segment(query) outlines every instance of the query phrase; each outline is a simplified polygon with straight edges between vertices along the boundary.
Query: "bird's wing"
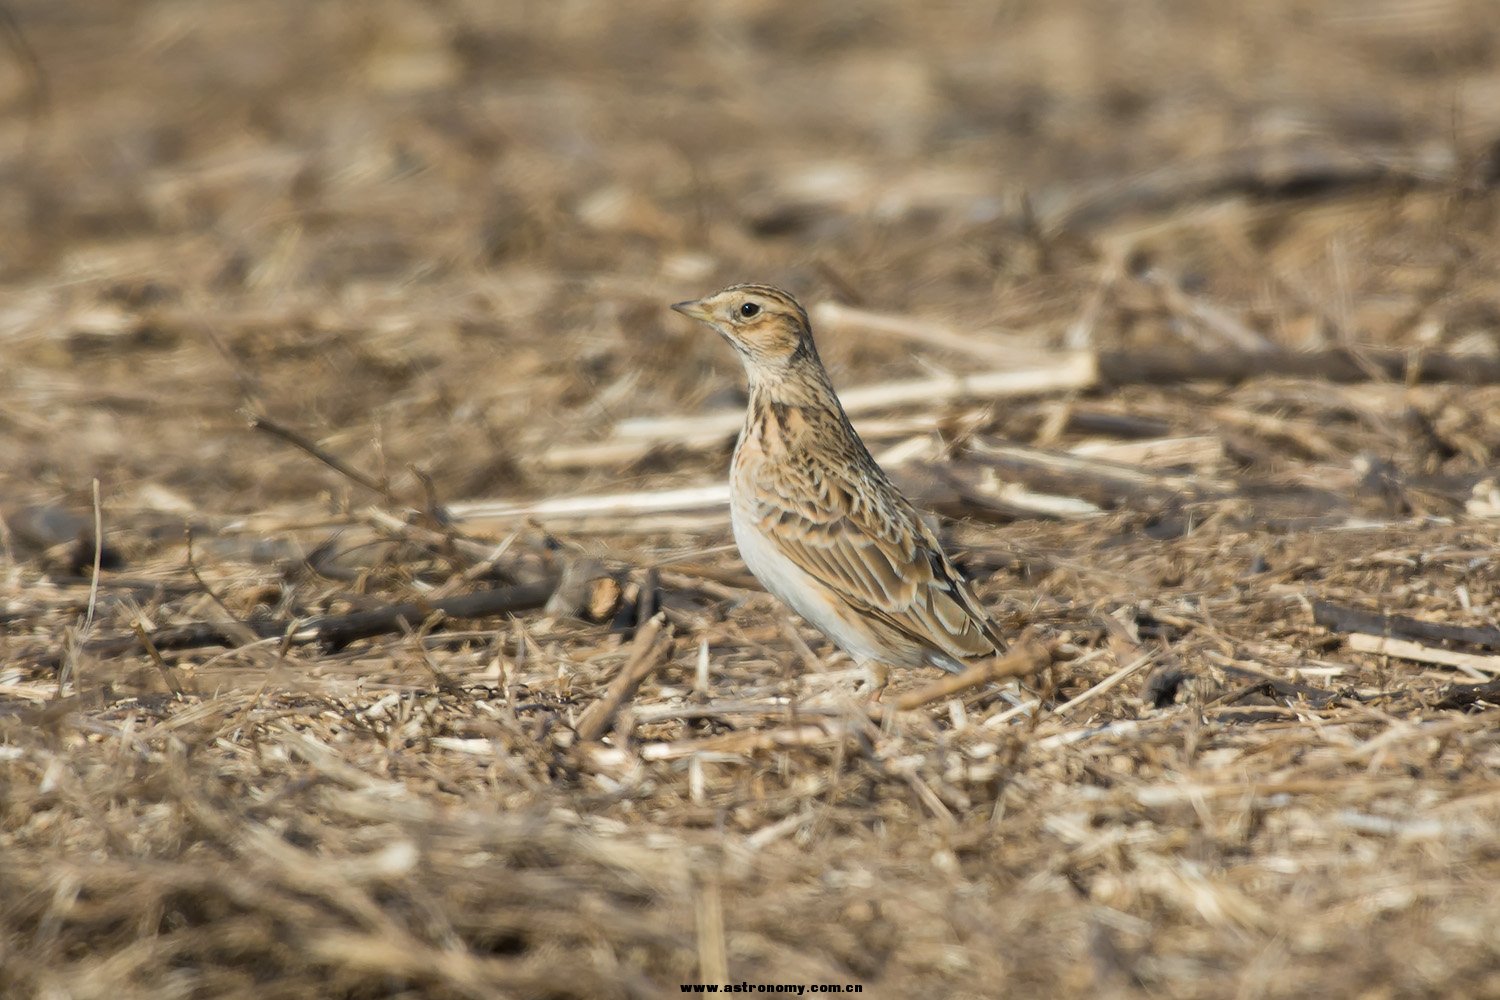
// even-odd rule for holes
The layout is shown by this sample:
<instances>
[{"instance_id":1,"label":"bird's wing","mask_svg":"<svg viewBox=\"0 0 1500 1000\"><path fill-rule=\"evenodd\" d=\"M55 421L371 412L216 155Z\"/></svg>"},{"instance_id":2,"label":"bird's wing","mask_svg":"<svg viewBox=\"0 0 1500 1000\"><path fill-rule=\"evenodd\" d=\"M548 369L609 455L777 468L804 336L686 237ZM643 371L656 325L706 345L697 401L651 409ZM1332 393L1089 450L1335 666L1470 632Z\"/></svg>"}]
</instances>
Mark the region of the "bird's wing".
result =
<instances>
[{"instance_id":1,"label":"bird's wing","mask_svg":"<svg viewBox=\"0 0 1500 1000\"><path fill-rule=\"evenodd\" d=\"M849 602L924 647L958 658L992 654L1005 648L996 626L913 508L885 481L858 485L823 468L781 488L762 480L751 501L751 510L765 536L802 569Z\"/></svg>"}]
</instances>

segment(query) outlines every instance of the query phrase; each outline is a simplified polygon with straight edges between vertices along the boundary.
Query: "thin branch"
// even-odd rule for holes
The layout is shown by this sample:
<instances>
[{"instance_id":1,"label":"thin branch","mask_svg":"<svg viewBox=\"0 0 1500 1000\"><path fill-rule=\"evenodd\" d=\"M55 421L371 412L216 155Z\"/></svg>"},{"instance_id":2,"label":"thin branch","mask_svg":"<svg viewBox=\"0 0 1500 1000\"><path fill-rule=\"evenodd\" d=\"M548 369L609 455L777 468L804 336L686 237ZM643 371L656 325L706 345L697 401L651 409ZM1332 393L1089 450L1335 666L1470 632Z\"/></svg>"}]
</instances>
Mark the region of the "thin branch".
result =
<instances>
[{"instance_id":1,"label":"thin branch","mask_svg":"<svg viewBox=\"0 0 1500 1000\"><path fill-rule=\"evenodd\" d=\"M327 650L337 650L359 639L402 632L402 622L425 622L433 613L441 613L446 621L474 619L541 608L557 585L555 577L540 581L506 586L428 602L407 602L301 622L271 621L249 621L242 626L260 639L281 639L281 656L293 645L321 644ZM158 650L240 645L240 631L226 623L200 622L159 629L150 636ZM98 656L126 655L141 647L139 637L131 634L101 637L83 644L82 650ZM54 653L37 658L37 664L57 668L63 655Z\"/></svg>"},{"instance_id":2,"label":"thin branch","mask_svg":"<svg viewBox=\"0 0 1500 1000\"><path fill-rule=\"evenodd\" d=\"M645 623L637 633L630 657L611 682L604 695L585 710L578 722L577 733L581 742L596 742L609 730L621 708L632 698L642 682L671 655L673 629L668 625L664 614L658 613Z\"/></svg>"},{"instance_id":3,"label":"thin branch","mask_svg":"<svg viewBox=\"0 0 1500 1000\"><path fill-rule=\"evenodd\" d=\"M1130 676L1152 661L1154 653L1148 652L1121 667L1103 680L1053 710L1052 715L1061 716L1075 708L1107 692L1117 686Z\"/></svg>"},{"instance_id":4,"label":"thin branch","mask_svg":"<svg viewBox=\"0 0 1500 1000\"><path fill-rule=\"evenodd\" d=\"M170 666L166 664L159 651L141 622L137 619L132 622L132 627L142 646L163 678L168 687L177 698L182 698L184 694L183 689L173 672Z\"/></svg>"},{"instance_id":5,"label":"thin branch","mask_svg":"<svg viewBox=\"0 0 1500 1000\"><path fill-rule=\"evenodd\" d=\"M354 468L300 433L259 414L243 410L251 428L260 431L294 446L354 483L381 496L394 506L403 507L407 505L386 485L378 482L368 475Z\"/></svg>"},{"instance_id":6,"label":"thin branch","mask_svg":"<svg viewBox=\"0 0 1500 1000\"><path fill-rule=\"evenodd\" d=\"M1343 606L1324 600L1313 601L1314 623L1335 632L1351 632L1396 638L1442 642L1455 642L1500 651L1500 628L1489 626L1467 626L1427 621L1403 615L1385 614Z\"/></svg>"},{"instance_id":7,"label":"thin branch","mask_svg":"<svg viewBox=\"0 0 1500 1000\"><path fill-rule=\"evenodd\" d=\"M1355 651L1425 663L1454 667L1474 679L1481 681L1500 674L1500 656L1489 656L1439 648L1413 641L1358 633L1348 635L1347 644Z\"/></svg>"},{"instance_id":8,"label":"thin branch","mask_svg":"<svg viewBox=\"0 0 1500 1000\"><path fill-rule=\"evenodd\" d=\"M872 716L881 717L891 711L909 711L950 697L960 692L1004 678L1029 676L1052 662L1052 651L1050 647L1039 643L1027 642L1004 655L976 665L958 674L952 674L922 688L902 694L889 707L872 705Z\"/></svg>"},{"instance_id":9,"label":"thin branch","mask_svg":"<svg viewBox=\"0 0 1500 1000\"><path fill-rule=\"evenodd\" d=\"M102 525L102 510L99 481L97 477L92 480L92 491L94 522L94 550L89 595L84 627L85 636L91 632L94 620L102 565L103 544Z\"/></svg>"}]
</instances>

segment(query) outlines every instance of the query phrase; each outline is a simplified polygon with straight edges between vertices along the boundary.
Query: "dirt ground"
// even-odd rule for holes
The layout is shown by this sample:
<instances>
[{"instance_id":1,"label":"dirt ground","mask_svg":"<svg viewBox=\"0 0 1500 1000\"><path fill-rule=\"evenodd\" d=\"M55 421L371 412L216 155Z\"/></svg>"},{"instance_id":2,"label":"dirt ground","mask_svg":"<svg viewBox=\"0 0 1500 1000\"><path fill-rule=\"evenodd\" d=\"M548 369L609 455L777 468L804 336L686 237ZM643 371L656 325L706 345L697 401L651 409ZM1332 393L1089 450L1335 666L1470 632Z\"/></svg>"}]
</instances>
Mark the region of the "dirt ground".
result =
<instances>
[{"instance_id":1,"label":"dirt ground","mask_svg":"<svg viewBox=\"0 0 1500 1000\"><path fill-rule=\"evenodd\" d=\"M693 982L844 985L874 996L1500 997L1500 573L1500 31L1488 0L870 2L755 0L724 2L10 0L0 15L0 995L22 997L656 997ZM743 279L783 284L812 309L821 350L841 391L875 387L855 421L900 481L926 504L1032 670L1008 688L986 682L935 697L936 672L898 677L884 713L859 701L850 663L758 589L734 553L722 507L662 492L721 483L743 386L732 352L665 306ZM949 376L1003 370L1040 380L1018 392L959 387ZM589 513L569 499L607 493L636 504Z\"/></svg>"}]
</instances>

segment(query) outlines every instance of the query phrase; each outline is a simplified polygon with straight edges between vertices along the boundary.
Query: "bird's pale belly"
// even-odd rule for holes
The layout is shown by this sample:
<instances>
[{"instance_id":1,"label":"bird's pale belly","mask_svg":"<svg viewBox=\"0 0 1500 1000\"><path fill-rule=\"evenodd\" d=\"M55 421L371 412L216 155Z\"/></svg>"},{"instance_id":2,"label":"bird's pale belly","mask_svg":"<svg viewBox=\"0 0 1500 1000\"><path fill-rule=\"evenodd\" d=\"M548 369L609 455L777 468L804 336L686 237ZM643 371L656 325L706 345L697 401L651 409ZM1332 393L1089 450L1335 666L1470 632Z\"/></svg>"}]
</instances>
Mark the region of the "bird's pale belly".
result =
<instances>
[{"instance_id":1,"label":"bird's pale belly","mask_svg":"<svg viewBox=\"0 0 1500 1000\"><path fill-rule=\"evenodd\" d=\"M744 561L752 573L768 591L785 603L859 662L882 662L901 666L907 657L895 655L837 598L767 539L753 517L741 511L739 504L732 504L732 526L735 539Z\"/></svg>"}]
</instances>

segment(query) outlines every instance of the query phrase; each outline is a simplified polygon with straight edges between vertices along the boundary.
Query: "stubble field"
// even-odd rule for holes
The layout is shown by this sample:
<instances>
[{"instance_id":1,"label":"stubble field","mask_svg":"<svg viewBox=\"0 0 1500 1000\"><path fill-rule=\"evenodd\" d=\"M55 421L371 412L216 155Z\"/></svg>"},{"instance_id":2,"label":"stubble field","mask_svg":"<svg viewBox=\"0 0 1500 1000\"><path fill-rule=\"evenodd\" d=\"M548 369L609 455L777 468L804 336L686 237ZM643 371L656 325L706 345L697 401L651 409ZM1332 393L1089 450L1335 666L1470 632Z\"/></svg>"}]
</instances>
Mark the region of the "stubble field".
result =
<instances>
[{"instance_id":1,"label":"stubble field","mask_svg":"<svg viewBox=\"0 0 1500 1000\"><path fill-rule=\"evenodd\" d=\"M1059 3L365 3L14 0L0 24L0 994L22 997L655 997L695 982L857 985L873 996L1500 996L1500 575L1500 39L1486 2ZM936 672L901 675L879 707L855 695L853 666L759 589L736 557L718 496L744 390L732 352L665 306L744 279L785 285L811 309L822 354L875 454L928 510L1016 645L1020 681L943 690Z\"/></svg>"}]
</instances>

